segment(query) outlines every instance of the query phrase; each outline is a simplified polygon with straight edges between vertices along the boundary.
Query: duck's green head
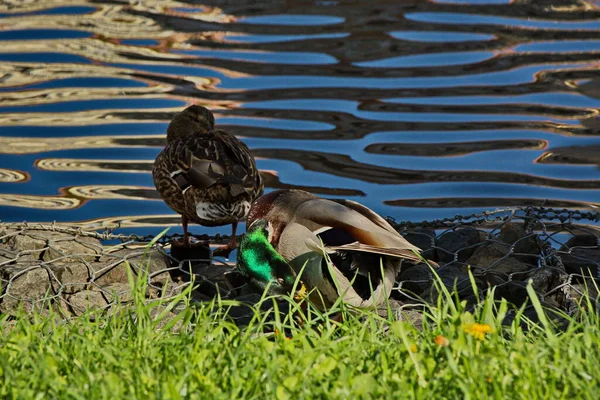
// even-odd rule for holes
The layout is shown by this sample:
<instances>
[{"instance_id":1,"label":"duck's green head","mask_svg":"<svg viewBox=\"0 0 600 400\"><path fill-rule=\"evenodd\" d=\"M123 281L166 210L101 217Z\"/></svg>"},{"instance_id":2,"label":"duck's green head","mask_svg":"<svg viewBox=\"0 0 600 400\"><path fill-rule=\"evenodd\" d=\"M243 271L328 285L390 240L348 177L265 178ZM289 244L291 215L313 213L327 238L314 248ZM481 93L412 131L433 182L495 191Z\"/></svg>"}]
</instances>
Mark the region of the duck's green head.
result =
<instances>
[{"instance_id":1,"label":"duck's green head","mask_svg":"<svg viewBox=\"0 0 600 400\"><path fill-rule=\"evenodd\" d=\"M246 233L239 243L237 259L237 265L239 270L249 278L250 283L259 290L264 291L268 286L269 290L269 294L291 294L296 280L297 274L281 255L279 254L270 242L272 227L270 223L263 219L256 219L248 228ZM301 297L307 290L300 281L296 288L295 297Z\"/></svg>"}]
</instances>

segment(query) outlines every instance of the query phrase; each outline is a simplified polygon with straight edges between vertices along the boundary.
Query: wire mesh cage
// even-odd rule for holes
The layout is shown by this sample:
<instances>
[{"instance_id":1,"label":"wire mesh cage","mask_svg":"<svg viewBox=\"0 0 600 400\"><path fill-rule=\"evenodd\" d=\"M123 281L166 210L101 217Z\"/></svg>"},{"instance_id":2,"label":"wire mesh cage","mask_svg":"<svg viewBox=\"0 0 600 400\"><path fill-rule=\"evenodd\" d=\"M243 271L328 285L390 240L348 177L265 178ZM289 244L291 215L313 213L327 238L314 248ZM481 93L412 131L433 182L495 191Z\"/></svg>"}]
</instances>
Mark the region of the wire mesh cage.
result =
<instances>
[{"instance_id":1,"label":"wire mesh cage","mask_svg":"<svg viewBox=\"0 0 600 400\"><path fill-rule=\"evenodd\" d=\"M598 293L597 284L599 277L600 247L598 222L600 218L599 213L571 210L527 207L496 210L483 213L418 223L391 221L394 226L412 242L422 248L424 257L436 262L440 266L433 269L421 264L403 268L398 277L395 295L404 301L425 302L436 302L440 286L435 284L436 280L455 293L459 300L466 300L468 307L476 307L477 301L489 293L496 299L504 298L514 307L506 322L510 322L517 307L526 306L525 314L536 320L535 311L531 305L527 307L527 285L530 283L544 306L551 310L559 310L572 317L577 311L584 296L595 303Z\"/></svg>"},{"instance_id":2,"label":"wire mesh cage","mask_svg":"<svg viewBox=\"0 0 600 400\"><path fill-rule=\"evenodd\" d=\"M598 292L597 283L600 278L600 213L530 207L505 209L420 223L389 220L408 240L422 249L424 258L431 261L418 264L403 264L391 300L400 306L437 302L441 283L471 307L475 307L479 299L489 292L497 299L503 298L516 307L527 306L527 285L529 281L544 306L574 316L585 296L595 303ZM64 226L21 223L1 223L0 228L0 313L16 315L19 310L44 312L51 309L66 317L77 316L90 309L104 310L133 300L126 268L136 276L142 276L147 282L146 296L149 301L176 295L193 283L192 299L199 302L208 301L216 297L252 302L260 298L236 269L234 264L211 259L209 248L201 246L188 252L171 251L169 235L157 238L82 231ZM218 241L222 238L209 238Z\"/></svg>"}]
</instances>

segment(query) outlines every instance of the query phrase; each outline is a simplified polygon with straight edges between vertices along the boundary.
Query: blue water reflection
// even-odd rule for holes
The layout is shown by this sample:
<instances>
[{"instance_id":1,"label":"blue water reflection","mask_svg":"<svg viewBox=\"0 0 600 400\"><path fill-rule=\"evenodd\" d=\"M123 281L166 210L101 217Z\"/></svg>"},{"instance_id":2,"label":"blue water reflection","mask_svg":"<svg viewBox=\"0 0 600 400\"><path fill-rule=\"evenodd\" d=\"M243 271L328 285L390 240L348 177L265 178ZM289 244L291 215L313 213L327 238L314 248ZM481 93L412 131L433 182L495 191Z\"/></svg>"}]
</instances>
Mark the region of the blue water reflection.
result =
<instances>
[{"instance_id":1,"label":"blue water reflection","mask_svg":"<svg viewBox=\"0 0 600 400\"><path fill-rule=\"evenodd\" d=\"M351 198L398 220L424 220L482 211L486 208L528 204L569 204L577 208L597 208L600 185L600 82L598 71L600 11L568 0L559 8L502 0L435 0L427 2L385 2L369 7L353 2L318 1L310 4L238 2L164 6L85 3L55 7L15 5L11 12L0 13L0 168L30 174L30 180L0 182L0 220L81 223L92 229L125 224L116 233L155 234L172 225L170 233L181 232L178 217L156 196L151 176L152 162L165 143L165 130L171 117L187 105L197 102L214 110L218 127L236 134L253 150L269 191L283 187L304 188L325 196ZM192 233L229 233L229 227L191 227Z\"/></svg>"}]
</instances>

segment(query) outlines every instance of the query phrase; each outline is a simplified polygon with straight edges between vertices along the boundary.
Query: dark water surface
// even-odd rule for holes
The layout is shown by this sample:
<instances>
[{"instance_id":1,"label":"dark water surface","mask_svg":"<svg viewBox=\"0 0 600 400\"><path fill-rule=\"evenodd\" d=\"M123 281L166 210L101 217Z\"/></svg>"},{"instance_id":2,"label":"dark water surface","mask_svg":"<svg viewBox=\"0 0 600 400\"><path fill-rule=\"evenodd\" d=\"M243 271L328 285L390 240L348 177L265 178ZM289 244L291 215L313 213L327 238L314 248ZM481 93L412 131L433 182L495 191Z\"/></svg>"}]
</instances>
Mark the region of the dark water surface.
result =
<instances>
[{"instance_id":1,"label":"dark water surface","mask_svg":"<svg viewBox=\"0 0 600 400\"><path fill-rule=\"evenodd\" d=\"M151 164L165 142L164 132L171 117L192 102L213 109L219 126L239 136L252 148L269 190L276 188L302 188L322 195L352 198L399 220L419 220L446 217L506 206L537 205L579 208L597 208L600 190L600 1L415 1L268 1L240 0L194 3L183 1L120 1L60 2L1 2L0 7L0 220L8 221L62 222L94 229L121 224L121 231L151 234L180 221L157 196L150 175ZM229 233L229 228L191 228L194 233Z\"/></svg>"}]
</instances>

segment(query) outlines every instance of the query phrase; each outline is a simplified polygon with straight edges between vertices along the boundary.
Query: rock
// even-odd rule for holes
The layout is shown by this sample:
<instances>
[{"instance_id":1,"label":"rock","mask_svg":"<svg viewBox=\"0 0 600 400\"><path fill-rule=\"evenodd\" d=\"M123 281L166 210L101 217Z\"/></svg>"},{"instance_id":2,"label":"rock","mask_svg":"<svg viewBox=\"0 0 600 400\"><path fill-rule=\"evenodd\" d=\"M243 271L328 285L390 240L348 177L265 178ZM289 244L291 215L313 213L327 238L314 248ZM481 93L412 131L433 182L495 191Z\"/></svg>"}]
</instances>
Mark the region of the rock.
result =
<instances>
[{"instance_id":1,"label":"rock","mask_svg":"<svg viewBox=\"0 0 600 400\"><path fill-rule=\"evenodd\" d=\"M102 256L98 262L90 264L93 269L93 274L94 282L102 287L114 283L123 283L128 282L126 269L129 264L135 277L140 273L148 272L149 277L149 283L160 288L170 281L170 276L168 272L171 264L164 253L155 249L148 251L144 249L123 249Z\"/></svg>"},{"instance_id":2,"label":"rock","mask_svg":"<svg viewBox=\"0 0 600 400\"><path fill-rule=\"evenodd\" d=\"M4 244L0 244L0 268L5 265L12 263L17 260L17 253L11 249L8 245Z\"/></svg>"},{"instance_id":3,"label":"rock","mask_svg":"<svg viewBox=\"0 0 600 400\"><path fill-rule=\"evenodd\" d=\"M486 241L473 252L472 256L467 259L466 263L473 266L479 266L483 268L489 265L488 260L495 259L506 256L510 253L510 246L505 244L494 241Z\"/></svg>"},{"instance_id":4,"label":"rock","mask_svg":"<svg viewBox=\"0 0 600 400\"><path fill-rule=\"evenodd\" d=\"M238 294L247 283L247 278L240 272L236 269L233 270L225 273L224 272L223 276L228 282L233 289L238 291Z\"/></svg>"},{"instance_id":5,"label":"rock","mask_svg":"<svg viewBox=\"0 0 600 400\"><path fill-rule=\"evenodd\" d=\"M545 266L547 267L538 268L527 275L526 281L531 280L533 289L537 292L543 294L548 292L567 281L568 276L562 269Z\"/></svg>"},{"instance_id":6,"label":"rock","mask_svg":"<svg viewBox=\"0 0 600 400\"><path fill-rule=\"evenodd\" d=\"M157 317L164 311L164 307L156 307L150 310L150 315L156 323L156 329L163 330L166 325L179 315L173 312L168 312L162 316L159 321ZM179 320L169 329L173 332L179 332L183 325L183 321Z\"/></svg>"},{"instance_id":7,"label":"rock","mask_svg":"<svg viewBox=\"0 0 600 400\"><path fill-rule=\"evenodd\" d=\"M526 232L523 224L507 223L502 228L498 237L498 239L505 243L514 247L514 253L537 255L541 252L541 244L538 235L532 232Z\"/></svg>"},{"instance_id":8,"label":"rock","mask_svg":"<svg viewBox=\"0 0 600 400\"><path fill-rule=\"evenodd\" d=\"M224 264L214 263L209 265L205 265L201 267L196 268L193 272L196 278L201 278L206 280L215 281L219 281L226 280L225 275L231 273L237 272L233 266L229 266Z\"/></svg>"},{"instance_id":9,"label":"rock","mask_svg":"<svg viewBox=\"0 0 600 400\"><path fill-rule=\"evenodd\" d=\"M577 235L569 239L566 244L562 246L557 253L560 257L565 268L566 273L600 278L600 252L599 239L593 235Z\"/></svg>"},{"instance_id":10,"label":"rock","mask_svg":"<svg viewBox=\"0 0 600 400\"><path fill-rule=\"evenodd\" d=\"M423 315L421 311L406 309L408 310L401 309L396 312L396 320L401 321L405 321L409 322L419 331L423 329Z\"/></svg>"},{"instance_id":11,"label":"rock","mask_svg":"<svg viewBox=\"0 0 600 400\"><path fill-rule=\"evenodd\" d=\"M77 261L73 262L58 262L52 263L50 268L54 276L51 276L51 283L55 292L60 292L61 290L65 293L71 294L89 288L90 284L90 268L82 261Z\"/></svg>"},{"instance_id":12,"label":"rock","mask_svg":"<svg viewBox=\"0 0 600 400\"><path fill-rule=\"evenodd\" d=\"M251 285L247 283L246 284L239 288L237 293L236 300L245 296L255 295L257 294L255 288Z\"/></svg>"},{"instance_id":13,"label":"rock","mask_svg":"<svg viewBox=\"0 0 600 400\"><path fill-rule=\"evenodd\" d=\"M5 257L4 255L0 255L0 268L1 268L5 265L7 265L13 263L14 259L13 258Z\"/></svg>"},{"instance_id":14,"label":"rock","mask_svg":"<svg viewBox=\"0 0 600 400\"><path fill-rule=\"evenodd\" d=\"M215 282L208 280L201 280L196 282L196 287L193 291L198 292L207 297L211 299L217 297L223 298L227 298L232 297L231 292L232 290L230 286L226 284L224 286L223 281Z\"/></svg>"},{"instance_id":15,"label":"rock","mask_svg":"<svg viewBox=\"0 0 600 400\"><path fill-rule=\"evenodd\" d=\"M508 255L510 251L510 246L502 243L494 242L487 242L486 244L478 248L466 262L469 265L478 273L484 274L490 285L497 285L506 282L511 275L524 272L536 268L536 267L526 264L513 257Z\"/></svg>"},{"instance_id":16,"label":"rock","mask_svg":"<svg viewBox=\"0 0 600 400\"><path fill-rule=\"evenodd\" d=\"M22 235L17 235L9 237L6 243L7 243L14 252L19 253L18 256L19 260L28 261L41 259L42 255L46 248L46 241L42 239L32 237L28 234L24 234Z\"/></svg>"},{"instance_id":17,"label":"rock","mask_svg":"<svg viewBox=\"0 0 600 400\"><path fill-rule=\"evenodd\" d=\"M82 259L92 261L102 252L102 247L99 240L91 237L75 236L54 231L30 230L23 233L19 233L15 231L10 236L6 236L3 240L10 248L15 253L20 253L19 260L38 260L51 261L59 258L63 262L78 261Z\"/></svg>"},{"instance_id":18,"label":"rock","mask_svg":"<svg viewBox=\"0 0 600 400\"><path fill-rule=\"evenodd\" d=\"M466 298L474 294L474 289L472 286L469 275L469 266L457 263L449 263L436 270L438 277L451 294L455 289L460 298ZM438 280L434 275L431 287L423 293L423 298L428 301L435 304L440 294L437 284ZM488 286L482 279L480 276L474 276L476 287L479 290Z\"/></svg>"},{"instance_id":19,"label":"rock","mask_svg":"<svg viewBox=\"0 0 600 400\"><path fill-rule=\"evenodd\" d=\"M431 286L433 279L433 275L430 268L424 264L413 265L403 266L396 280L399 289L393 291L394 295L397 291L402 296L402 292L407 292L409 297L416 296L422 296L425 291Z\"/></svg>"},{"instance_id":20,"label":"rock","mask_svg":"<svg viewBox=\"0 0 600 400\"><path fill-rule=\"evenodd\" d=\"M389 301L380 305L376 310L379 316L388 319L390 312L395 321L406 321L411 323L416 329L421 330L423 325L422 316L422 310L418 310L413 304L405 304L399 301L390 298ZM418 309L423 309L419 305Z\"/></svg>"},{"instance_id":21,"label":"rock","mask_svg":"<svg viewBox=\"0 0 600 400\"><path fill-rule=\"evenodd\" d=\"M222 298L233 298L237 296L242 286L246 283L246 279L233 267L216 263L204 267L196 268L194 272L195 280L197 286L194 291L199 293L203 296L210 298L218 296Z\"/></svg>"},{"instance_id":22,"label":"rock","mask_svg":"<svg viewBox=\"0 0 600 400\"><path fill-rule=\"evenodd\" d=\"M180 261L174 260L170 260L171 269L169 271L170 276L173 281L182 282L190 282L193 277L200 275L199 271L201 271L205 268L211 265L210 261L202 260L186 260Z\"/></svg>"},{"instance_id":23,"label":"rock","mask_svg":"<svg viewBox=\"0 0 600 400\"><path fill-rule=\"evenodd\" d=\"M106 298L108 302L112 304L117 302L124 303L133 301L133 295L131 291L130 285L127 283L113 283L102 288Z\"/></svg>"},{"instance_id":24,"label":"rock","mask_svg":"<svg viewBox=\"0 0 600 400\"><path fill-rule=\"evenodd\" d=\"M591 278L587 278L583 283L575 283L568 285L566 285L563 289L566 298L576 303L585 302L589 300L592 305L598 307L599 293L595 284Z\"/></svg>"},{"instance_id":25,"label":"rock","mask_svg":"<svg viewBox=\"0 0 600 400\"><path fill-rule=\"evenodd\" d=\"M23 263L16 267L2 269L3 281L8 282L6 287L3 287L3 294L0 305L0 312L11 315L15 315L21 303L25 311L30 312L41 309L43 304L42 300L52 296L49 276L48 271L34 264L28 264Z\"/></svg>"},{"instance_id":26,"label":"rock","mask_svg":"<svg viewBox=\"0 0 600 400\"><path fill-rule=\"evenodd\" d=\"M67 297L67 300L74 314L78 316L84 313L89 310L95 310L104 308L109 304L101 292L94 290L83 290Z\"/></svg>"},{"instance_id":27,"label":"rock","mask_svg":"<svg viewBox=\"0 0 600 400\"><path fill-rule=\"evenodd\" d=\"M562 313L558 313L552 309L550 305L541 300L540 302L545 311L547 318L553 323L554 323L559 330L566 329L569 323ZM527 322L527 319L539 326L541 324L538 313L534 307L531 305L524 308L522 312L522 316L526 317L525 319L521 318L519 322L520 327L525 331L529 331L529 326ZM504 326L511 325L514 321L517 314L517 310L509 310L502 323Z\"/></svg>"},{"instance_id":28,"label":"rock","mask_svg":"<svg viewBox=\"0 0 600 400\"><path fill-rule=\"evenodd\" d=\"M435 243L436 234L433 229L421 228L416 228L409 231L404 235L405 239L415 246L419 247L422 251L421 255L426 258L431 259L435 259L436 255L435 248L434 249Z\"/></svg>"},{"instance_id":29,"label":"rock","mask_svg":"<svg viewBox=\"0 0 600 400\"><path fill-rule=\"evenodd\" d=\"M247 325L251 322L255 315L253 308L257 305L261 298L261 295L257 293L252 293L247 295L239 297L235 299L241 304L238 305L226 306L219 309L217 304L215 307L215 312L220 312L226 318L232 320L236 325L241 326ZM268 302L261 303L261 310L265 311L272 308L272 303Z\"/></svg>"},{"instance_id":30,"label":"rock","mask_svg":"<svg viewBox=\"0 0 600 400\"><path fill-rule=\"evenodd\" d=\"M478 244L486 240L486 235L485 233L470 227L459 229L445 233L436 240L437 260L445 262L450 262L454 260L456 255L457 261L463 262L471 256L476 249Z\"/></svg>"},{"instance_id":31,"label":"rock","mask_svg":"<svg viewBox=\"0 0 600 400\"><path fill-rule=\"evenodd\" d=\"M497 300L505 299L508 303L518 308L522 306L526 302L529 297L526 289L527 285L525 282L515 281L510 281L499 285L495 287L494 294L494 299Z\"/></svg>"},{"instance_id":32,"label":"rock","mask_svg":"<svg viewBox=\"0 0 600 400\"><path fill-rule=\"evenodd\" d=\"M102 246L99 240L91 237L75 237L68 236L64 239L55 239L50 242L48 250L44 252L42 259L45 261L51 261L59 258L61 262L77 262L82 260L93 261L98 258L102 251Z\"/></svg>"}]
</instances>

